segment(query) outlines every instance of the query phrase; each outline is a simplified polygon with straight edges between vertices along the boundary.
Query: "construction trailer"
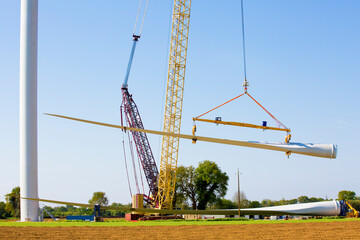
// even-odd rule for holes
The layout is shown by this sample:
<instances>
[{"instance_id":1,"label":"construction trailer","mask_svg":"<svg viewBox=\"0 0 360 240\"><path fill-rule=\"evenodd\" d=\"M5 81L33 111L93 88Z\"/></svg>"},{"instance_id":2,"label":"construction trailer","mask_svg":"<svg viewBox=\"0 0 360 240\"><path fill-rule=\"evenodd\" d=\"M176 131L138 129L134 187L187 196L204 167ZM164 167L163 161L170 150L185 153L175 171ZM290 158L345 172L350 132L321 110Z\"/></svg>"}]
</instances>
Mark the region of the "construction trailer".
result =
<instances>
[{"instance_id":1,"label":"construction trailer","mask_svg":"<svg viewBox=\"0 0 360 240\"><path fill-rule=\"evenodd\" d=\"M94 205L94 210L93 215L72 215L66 216L66 220L80 221L84 221L97 222L102 221L101 214L101 206L99 205Z\"/></svg>"}]
</instances>

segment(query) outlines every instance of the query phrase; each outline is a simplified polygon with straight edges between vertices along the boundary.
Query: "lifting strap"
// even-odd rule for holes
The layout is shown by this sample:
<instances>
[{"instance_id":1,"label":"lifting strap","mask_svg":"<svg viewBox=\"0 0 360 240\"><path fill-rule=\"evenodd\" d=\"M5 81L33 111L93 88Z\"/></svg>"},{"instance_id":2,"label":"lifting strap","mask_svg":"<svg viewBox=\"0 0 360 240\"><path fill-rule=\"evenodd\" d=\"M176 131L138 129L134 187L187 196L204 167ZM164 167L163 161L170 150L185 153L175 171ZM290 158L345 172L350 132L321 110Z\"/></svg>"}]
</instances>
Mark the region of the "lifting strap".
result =
<instances>
[{"instance_id":1,"label":"lifting strap","mask_svg":"<svg viewBox=\"0 0 360 240\"><path fill-rule=\"evenodd\" d=\"M286 131L287 133L285 140L286 143L290 143L289 142L291 138L290 129L288 128L283 124L272 114L269 111L247 92L247 86L248 85L244 86L244 93L237 96L202 114L194 118L193 117L194 125L192 133L195 139L195 136L196 128L195 121L198 121L207 122L225 125L228 125L244 127L261 129L266 130ZM271 117L276 121L279 127L269 127L265 125L258 125L246 123L236 122L229 122L223 121L220 119L213 120L207 119L201 119L203 116L223 106L244 95L247 95ZM194 144L197 141L193 141Z\"/></svg>"},{"instance_id":2,"label":"lifting strap","mask_svg":"<svg viewBox=\"0 0 360 240\"><path fill-rule=\"evenodd\" d=\"M215 107L208 111L192 119L195 121L200 120L199 118L213 111L214 110L219 108L223 106L244 95L247 95L256 103L270 116L277 122L279 126L282 126L282 128L287 130L290 131L290 129L289 129L283 124L273 115L262 105L256 100L247 92L244 92L244 93L237 96L223 103L216 107Z\"/></svg>"},{"instance_id":3,"label":"lifting strap","mask_svg":"<svg viewBox=\"0 0 360 240\"><path fill-rule=\"evenodd\" d=\"M133 31L133 35L136 35L140 37L142 32L144 22L147 10L148 4L149 1L147 0L146 3L144 12L141 25L140 29L139 34L135 34L137 26L138 19L140 12L142 4L142 0L140 0L138 11L136 17L135 23Z\"/></svg>"},{"instance_id":4,"label":"lifting strap","mask_svg":"<svg viewBox=\"0 0 360 240\"><path fill-rule=\"evenodd\" d=\"M122 88L127 88L128 86L128 81L132 64L133 58L135 53L136 45L141 36L142 31L146 13L148 5L148 0L147 0L144 12L140 29L138 34L135 33L137 28L137 24L140 11L141 10L142 0L140 0L140 2L137 14L132 36L133 38L133 44L132 46L130 55L126 72L125 78L123 83Z\"/></svg>"},{"instance_id":5,"label":"lifting strap","mask_svg":"<svg viewBox=\"0 0 360 240\"><path fill-rule=\"evenodd\" d=\"M212 112L212 111L217 109L217 108L221 107L226 104L229 103L234 100L244 95L246 93L242 93L244 94L241 94L231 99L226 102L225 102L214 108L196 117L195 119L197 119L207 114L208 113Z\"/></svg>"},{"instance_id":6,"label":"lifting strap","mask_svg":"<svg viewBox=\"0 0 360 240\"><path fill-rule=\"evenodd\" d=\"M243 127L256 128L266 130L270 130L285 131L288 133L285 139L285 142L288 143L291 138L290 130L283 124L263 106L248 93L248 89L249 83L247 80L246 66L245 39L244 15L243 0L241 0L242 34L243 59L244 75L244 81L242 85L244 88L244 93L241 94L225 102L214 108L194 118L193 117L194 124L192 132L192 135L195 137L196 128L195 121L200 121L226 125L230 125ZM234 122L224 122L219 119L214 120L204 119L199 119L209 113L235 100L243 95L247 95L259 106L271 117L278 123L278 127L267 127L265 122L262 126L258 125L246 123ZM194 144L197 141L193 141Z\"/></svg>"}]
</instances>

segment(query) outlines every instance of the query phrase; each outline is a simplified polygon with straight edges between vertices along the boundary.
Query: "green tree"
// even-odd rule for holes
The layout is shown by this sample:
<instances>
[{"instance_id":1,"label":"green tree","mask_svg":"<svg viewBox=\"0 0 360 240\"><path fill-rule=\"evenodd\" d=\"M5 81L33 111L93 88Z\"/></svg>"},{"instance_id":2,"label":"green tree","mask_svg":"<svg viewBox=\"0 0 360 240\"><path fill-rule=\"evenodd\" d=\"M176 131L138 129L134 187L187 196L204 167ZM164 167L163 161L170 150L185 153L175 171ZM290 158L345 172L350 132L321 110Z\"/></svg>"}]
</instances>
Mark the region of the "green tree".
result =
<instances>
[{"instance_id":1,"label":"green tree","mask_svg":"<svg viewBox=\"0 0 360 240\"><path fill-rule=\"evenodd\" d=\"M0 202L0 219L4 219L11 216L11 214L4 208L6 208L6 204L4 202Z\"/></svg>"},{"instance_id":2,"label":"green tree","mask_svg":"<svg viewBox=\"0 0 360 240\"><path fill-rule=\"evenodd\" d=\"M93 213L93 209L91 208L80 207L79 209L78 207L79 215L92 215Z\"/></svg>"},{"instance_id":3,"label":"green tree","mask_svg":"<svg viewBox=\"0 0 360 240\"><path fill-rule=\"evenodd\" d=\"M102 216L107 217L125 217L125 213L124 211L114 210L106 210L104 215ZM128 204L124 205L120 203L113 203L109 206L114 207L126 207L130 208L131 206L131 204Z\"/></svg>"},{"instance_id":4,"label":"green tree","mask_svg":"<svg viewBox=\"0 0 360 240\"><path fill-rule=\"evenodd\" d=\"M66 205L67 212L68 211L73 212L71 211L76 211L77 208L73 207L75 206L70 205Z\"/></svg>"},{"instance_id":5,"label":"green tree","mask_svg":"<svg viewBox=\"0 0 360 240\"><path fill-rule=\"evenodd\" d=\"M53 208L50 206L44 206L44 210L45 209L53 216L54 216L54 212L55 212ZM45 210L44 213L44 218L50 218L50 214L49 216L48 214Z\"/></svg>"},{"instance_id":6,"label":"green tree","mask_svg":"<svg viewBox=\"0 0 360 240\"><path fill-rule=\"evenodd\" d=\"M234 209L238 208L237 203L236 205L233 201L226 199L221 199L217 200L215 204L212 207L211 205L211 209Z\"/></svg>"},{"instance_id":7,"label":"green tree","mask_svg":"<svg viewBox=\"0 0 360 240\"><path fill-rule=\"evenodd\" d=\"M360 201L358 200L348 200L351 206L357 210L358 211L360 211Z\"/></svg>"},{"instance_id":8,"label":"green tree","mask_svg":"<svg viewBox=\"0 0 360 240\"><path fill-rule=\"evenodd\" d=\"M298 203L309 203L310 201L309 197L305 196L301 196L299 197L298 198Z\"/></svg>"},{"instance_id":9,"label":"green tree","mask_svg":"<svg viewBox=\"0 0 360 240\"><path fill-rule=\"evenodd\" d=\"M264 207L275 206L275 205L274 201L273 201L269 199L264 199L263 201L262 199L261 206Z\"/></svg>"},{"instance_id":10,"label":"green tree","mask_svg":"<svg viewBox=\"0 0 360 240\"><path fill-rule=\"evenodd\" d=\"M229 178L225 172L222 172L215 162L212 162L208 160L199 163L198 167L196 169L196 176L195 185L196 191L198 198L198 204L197 209L202 210L206 208L207 204L213 204L220 199L224 197L227 191L227 187Z\"/></svg>"},{"instance_id":11,"label":"green tree","mask_svg":"<svg viewBox=\"0 0 360 240\"><path fill-rule=\"evenodd\" d=\"M197 206L197 202L198 196L197 194L195 182L197 178L197 172L196 172L194 167L192 166L187 167L181 166L177 168L177 178L175 194L175 198L174 202L177 207L183 208L188 206L187 201L188 200L190 201L191 207L195 210Z\"/></svg>"},{"instance_id":12,"label":"green tree","mask_svg":"<svg viewBox=\"0 0 360 240\"><path fill-rule=\"evenodd\" d=\"M105 192L94 192L92 197L93 198L89 199L88 203L94 205L107 206L109 202L107 196L106 197Z\"/></svg>"},{"instance_id":13,"label":"green tree","mask_svg":"<svg viewBox=\"0 0 360 240\"><path fill-rule=\"evenodd\" d=\"M20 187L16 187L12 189L11 193L9 193L5 195L6 203L5 210L9 212L10 212L13 217L19 217L20 215Z\"/></svg>"},{"instance_id":14,"label":"green tree","mask_svg":"<svg viewBox=\"0 0 360 240\"><path fill-rule=\"evenodd\" d=\"M240 207L243 208L248 208L250 203L250 202L247 198L245 193L242 191L240 191ZM236 206L238 207L238 191L236 191L233 197L233 201Z\"/></svg>"},{"instance_id":15,"label":"green tree","mask_svg":"<svg viewBox=\"0 0 360 240\"><path fill-rule=\"evenodd\" d=\"M63 206L59 206L61 207L54 207L54 212L53 216L56 217L62 217L67 216L67 208Z\"/></svg>"},{"instance_id":16,"label":"green tree","mask_svg":"<svg viewBox=\"0 0 360 240\"><path fill-rule=\"evenodd\" d=\"M356 193L353 191L343 190L339 192L338 195L338 199L341 200L356 200Z\"/></svg>"},{"instance_id":17,"label":"green tree","mask_svg":"<svg viewBox=\"0 0 360 240\"><path fill-rule=\"evenodd\" d=\"M287 205L288 204L288 200L285 200L285 198L280 199L282 200L276 201L276 204L274 204L278 206L281 205Z\"/></svg>"},{"instance_id":18,"label":"green tree","mask_svg":"<svg viewBox=\"0 0 360 240\"><path fill-rule=\"evenodd\" d=\"M258 201L251 201L249 204L249 208L260 208L261 206L260 202Z\"/></svg>"}]
</instances>

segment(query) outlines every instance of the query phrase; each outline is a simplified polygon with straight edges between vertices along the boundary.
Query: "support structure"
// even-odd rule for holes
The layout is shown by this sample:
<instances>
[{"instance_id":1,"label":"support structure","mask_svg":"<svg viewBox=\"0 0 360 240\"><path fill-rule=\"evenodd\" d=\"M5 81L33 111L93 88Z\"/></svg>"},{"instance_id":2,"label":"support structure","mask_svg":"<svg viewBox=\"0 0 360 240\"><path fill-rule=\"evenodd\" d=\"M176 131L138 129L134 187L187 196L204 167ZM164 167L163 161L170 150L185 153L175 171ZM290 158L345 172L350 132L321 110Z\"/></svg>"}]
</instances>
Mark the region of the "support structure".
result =
<instances>
[{"instance_id":1,"label":"support structure","mask_svg":"<svg viewBox=\"0 0 360 240\"><path fill-rule=\"evenodd\" d=\"M156 198L158 191L158 177L159 173L156 164L146 133L144 132L131 131L139 158L149 187L149 196L146 196L145 200L153 205L157 205L153 198ZM123 100L123 109L126 119L128 126L132 128L144 129L144 127L140 115L139 111L132 97L129 93L127 87L122 88ZM127 86L127 83L124 83L124 85Z\"/></svg>"},{"instance_id":2,"label":"support structure","mask_svg":"<svg viewBox=\"0 0 360 240\"><path fill-rule=\"evenodd\" d=\"M174 0L174 5L172 21L172 28L170 49L168 74L165 109L164 118L163 131L166 132L178 134L180 133L183 97L187 51L190 18L191 0ZM163 136L162 142L160 166L159 179L158 199L160 208L163 209L170 209L171 207L175 188L176 178L176 172L178 156L179 142L179 138L171 136Z\"/></svg>"},{"instance_id":3,"label":"support structure","mask_svg":"<svg viewBox=\"0 0 360 240\"><path fill-rule=\"evenodd\" d=\"M148 196L144 194L146 201L154 206L158 205L155 200L158 190L158 177L159 173L156 164L149 142L147 136L145 132L141 132L131 131L134 141L139 159L142 165L143 170L149 187L149 192ZM121 117L123 112L128 126L134 128L144 129L140 114L136 104L131 95L128 91L128 81L133 60L136 48L137 43L141 35L141 30L139 35L133 34L133 43L131 51L127 69L124 81L122 87L122 96L123 98L121 110ZM121 122L123 125L122 116L121 118Z\"/></svg>"},{"instance_id":4,"label":"support structure","mask_svg":"<svg viewBox=\"0 0 360 240\"><path fill-rule=\"evenodd\" d=\"M38 178L37 155L37 46L38 24L38 0L21 0L21 12L20 35L20 193L21 197L32 198L38 198ZM39 205L38 201L25 199L21 199L21 221L38 221Z\"/></svg>"}]
</instances>

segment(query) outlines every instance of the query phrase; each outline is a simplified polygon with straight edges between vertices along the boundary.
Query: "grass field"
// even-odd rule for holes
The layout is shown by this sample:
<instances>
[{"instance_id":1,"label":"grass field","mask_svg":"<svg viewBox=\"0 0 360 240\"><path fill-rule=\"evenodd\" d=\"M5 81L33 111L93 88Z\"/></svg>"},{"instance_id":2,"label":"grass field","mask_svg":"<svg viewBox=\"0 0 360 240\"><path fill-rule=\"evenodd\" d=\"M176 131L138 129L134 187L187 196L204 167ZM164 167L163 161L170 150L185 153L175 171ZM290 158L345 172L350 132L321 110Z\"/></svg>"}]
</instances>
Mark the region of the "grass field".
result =
<instances>
[{"instance_id":1,"label":"grass field","mask_svg":"<svg viewBox=\"0 0 360 240\"><path fill-rule=\"evenodd\" d=\"M297 220L245 220L241 221L234 219L229 221L225 219L223 221L216 219L214 220L164 220L150 221L128 222L124 220L113 220L115 221L107 220L104 222L82 222L68 221L46 222L20 222L12 221L0 220L0 227L64 227L120 227L124 226L128 227L147 226L182 226L195 225L199 226L204 225L241 225L264 224L276 224L299 223L315 223L338 222L359 222L360 224L360 219L319 219Z\"/></svg>"}]
</instances>

